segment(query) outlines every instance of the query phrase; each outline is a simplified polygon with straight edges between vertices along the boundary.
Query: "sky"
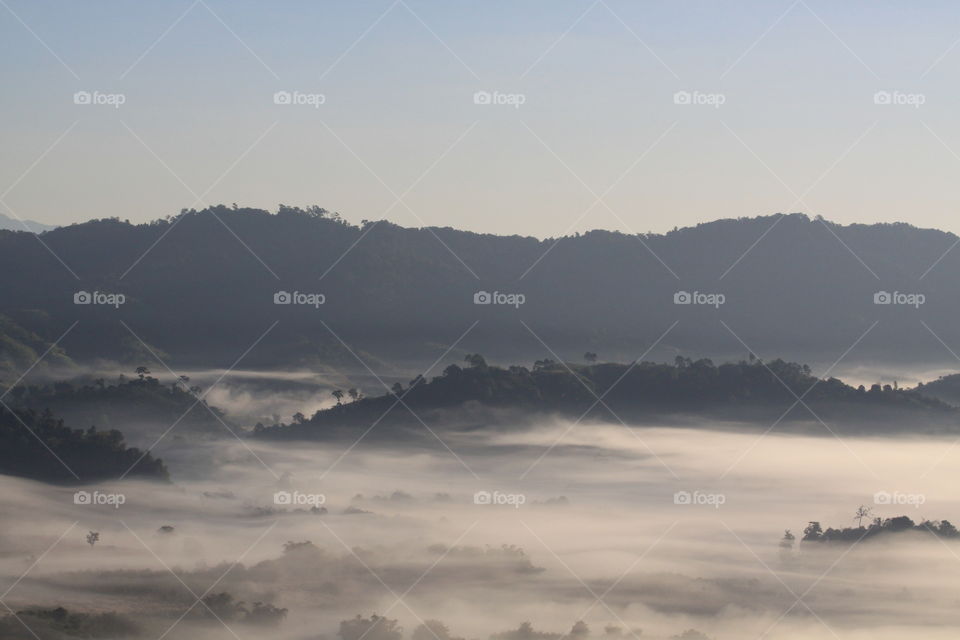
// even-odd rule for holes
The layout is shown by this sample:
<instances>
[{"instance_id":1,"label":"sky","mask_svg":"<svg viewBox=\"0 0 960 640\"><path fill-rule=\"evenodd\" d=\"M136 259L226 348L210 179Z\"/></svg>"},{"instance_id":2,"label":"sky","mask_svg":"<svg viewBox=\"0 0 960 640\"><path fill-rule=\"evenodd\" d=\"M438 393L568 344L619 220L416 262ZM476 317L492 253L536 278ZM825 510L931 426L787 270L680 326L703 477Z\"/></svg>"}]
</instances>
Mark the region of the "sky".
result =
<instances>
[{"instance_id":1,"label":"sky","mask_svg":"<svg viewBox=\"0 0 960 640\"><path fill-rule=\"evenodd\" d=\"M844 223L901 221L958 232L956 183L960 172L960 127L955 116L960 97L960 6L947 2L833 2L802 0L751 2L580 0L466 1L409 0L278 2L184 0L156 3L1 0L0 10L0 116L5 153L0 154L0 213L54 225L112 216L138 223L217 203L275 209L278 204L323 206L353 221L386 219L405 226L449 226L488 233L552 237L599 228L629 232L661 232L714 219L799 211Z\"/></svg>"}]
</instances>

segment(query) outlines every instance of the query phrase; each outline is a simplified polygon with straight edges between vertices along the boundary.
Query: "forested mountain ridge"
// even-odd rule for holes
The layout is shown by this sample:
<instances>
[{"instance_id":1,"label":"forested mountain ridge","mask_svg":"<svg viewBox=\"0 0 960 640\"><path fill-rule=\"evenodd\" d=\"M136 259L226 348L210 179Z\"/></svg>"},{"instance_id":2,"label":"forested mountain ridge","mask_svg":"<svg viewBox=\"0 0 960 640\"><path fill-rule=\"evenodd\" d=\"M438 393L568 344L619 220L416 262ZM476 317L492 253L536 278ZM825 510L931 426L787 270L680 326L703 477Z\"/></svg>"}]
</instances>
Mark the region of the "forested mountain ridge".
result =
<instances>
[{"instance_id":1,"label":"forested mountain ridge","mask_svg":"<svg viewBox=\"0 0 960 640\"><path fill-rule=\"evenodd\" d=\"M742 340L761 355L834 359L879 321L847 359L949 358L949 354L919 322L923 320L949 345L960 345L960 327L951 321L960 314L960 251L948 251L958 238L952 234L900 224L841 225L796 214L714 221L662 234L630 235L599 230L558 240L486 235L445 228L408 229L386 222L352 225L322 209L281 207L278 212L220 206L138 226L110 218L58 228L41 235L0 230L0 313L10 320L2 328L0 361L29 361L9 354L15 327L52 343L77 319L79 324L60 343L65 355L82 362L98 358L143 363L148 352L120 319L154 350L175 360L227 366L277 320L281 329L269 332L244 361L251 366L286 367L319 363L359 366L341 340L365 359L433 361L477 320L459 352L480 351L497 361L548 357L541 340L566 358L589 349L615 359L635 358L676 322L653 356L668 361L678 353L743 357ZM923 293L921 306L873 304L878 291ZM123 293L124 304L74 304L77 291ZM677 292L722 293L721 305L674 304ZM522 293L523 304L474 304L476 292ZM273 304L280 291L323 294L323 304Z\"/></svg>"},{"instance_id":2,"label":"forested mountain ridge","mask_svg":"<svg viewBox=\"0 0 960 640\"><path fill-rule=\"evenodd\" d=\"M872 433L901 432L917 434L960 430L960 411L939 401L908 390L878 385L853 387L835 378L817 379L806 365L776 360L767 363L757 360L716 365L708 359L694 360L678 357L673 365L648 362L628 363L562 363L547 359L536 362L531 370L523 366L500 367L488 365L480 354L468 354L465 368L452 364L431 380L418 376L405 386L397 382L389 392L367 398L350 389L351 402L343 402L344 393L334 390L338 405L316 412L312 417L296 416L292 425L257 426L256 436L274 438L324 438L354 427L366 428L375 424L417 426L421 417L442 412L441 423L474 427L513 420L496 419L498 409L510 411L517 417L553 414L581 421L630 422L641 424L679 418L761 422L765 426L826 419L839 431Z\"/></svg>"}]
</instances>

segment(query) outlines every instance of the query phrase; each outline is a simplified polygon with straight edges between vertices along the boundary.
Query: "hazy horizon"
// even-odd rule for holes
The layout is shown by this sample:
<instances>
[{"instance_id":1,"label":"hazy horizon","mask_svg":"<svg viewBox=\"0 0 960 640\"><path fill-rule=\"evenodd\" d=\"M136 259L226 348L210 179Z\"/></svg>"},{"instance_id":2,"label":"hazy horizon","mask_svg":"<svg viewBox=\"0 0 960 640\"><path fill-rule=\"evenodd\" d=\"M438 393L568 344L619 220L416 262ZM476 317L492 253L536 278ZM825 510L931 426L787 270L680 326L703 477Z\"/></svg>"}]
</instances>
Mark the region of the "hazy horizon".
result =
<instances>
[{"instance_id":1,"label":"hazy horizon","mask_svg":"<svg viewBox=\"0 0 960 640\"><path fill-rule=\"evenodd\" d=\"M142 222L205 203L236 202L255 207L317 203L352 220L386 218L404 226L445 225L481 232L554 237L591 228L660 232L712 219L802 210L843 224L900 221L957 232L952 185L959 167L960 131L950 108L959 94L951 80L960 63L956 6L933 1L921 12L897 3L747 2L735 5L564 1L480 6L424 0L339 3L188 2L134 7L121 3L11 2L0 6L4 77L19 89L0 103L0 114L7 126L8 151L0 162L2 212L57 226L98 216ZM294 104L274 103L276 92L288 92ZM78 91L103 104L75 104ZM489 92L492 104L475 103L476 92Z\"/></svg>"},{"instance_id":2,"label":"hazy horizon","mask_svg":"<svg viewBox=\"0 0 960 640\"><path fill-rule=\"evenodd\" d=\"M960 542L960 225L956 178L960 173L960 5L954 2L627 0L174 0L166 2L0 0L0 130L0 640L838 640L953 639L957 634Z\"/></svg>"}]
</instances>

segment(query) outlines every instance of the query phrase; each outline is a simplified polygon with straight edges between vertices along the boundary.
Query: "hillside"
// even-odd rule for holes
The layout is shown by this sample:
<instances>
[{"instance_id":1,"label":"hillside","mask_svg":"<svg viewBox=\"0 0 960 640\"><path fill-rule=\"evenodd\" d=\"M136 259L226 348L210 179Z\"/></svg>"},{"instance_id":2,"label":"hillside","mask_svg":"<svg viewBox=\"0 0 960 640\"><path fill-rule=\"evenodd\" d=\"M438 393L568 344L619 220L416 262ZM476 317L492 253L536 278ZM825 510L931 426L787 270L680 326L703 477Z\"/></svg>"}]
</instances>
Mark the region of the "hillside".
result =
<instances>
[{"instance_id":1,"label":"hillside","mask_svg":"<svg viewBox=\"0 0 960 640\"><path fill-rule=\"evenodd\" d=\"M799 421L828 420L837 431L871 433L931 433L938 430L956 432L960 426L960 413L951 407L911 391L875 385L869 389L850 386L835 378L818 381L806 366L781 360L726 363L718 366L706 359L693 361L679 357L672 366L650 362L585 364L537 361L532 369L521 366L502 368L488 365L480 354L467 355L467 367L450 365L434 379L415 378L406 388L398 382L389 393L371 397L354 396L354 400L315 413L311 418L271 427L257 426L256 436L271 438L324 438L377 424L417 427L423 416L437 417L434 423L448 427L499 426L529 416L557 415L581 421L624 421L640 424L676 420L701 422L722 420L757 423L767 427L783 423L783 429ZM794 402L797 397L802 397L806 407Z\"/></svg>"},{"instance_id":2,"label":"hillside","mask_svg":"<svg viewBox=\"0 0 960 640\"><path fill-rule=\"evenodd\" d=\"M948 359L950 355L919 321L924 320L948 345L960 345L960 327L951 320L960 314L960 251L950 252L921 280L925 272L958 239L952 234L897 224L842 226L797 214L715 221L661 235L636 236L600 231L559 239L483 235L446 228L410 229L383 222L354 226L321 209L280 208L279 212L221 207L137 225L107 218L45 232L42 239L79 277L77 281L31 234L0 231L0 311L15 325L4 325L0 361L24 363L30 354L11 355L25 340L13 337L17 327L51 343L76 320L80 321L60 345L78 363L101 358L131 363L143 360L146 350L121 323L121 319L154 349L180 362L229 365L276 321L280 324L244 360L251 367L288 367L321 363L359 367L340 339L364 358L428 364L478 320L458 352L481 351L496 361L550 357L541 340L566 359L590 350L610 359L634 359L677 322L650 357L669 362L678 353L696 353L720 358L743 357L748 352L739 339L759 354L832 361L879 321L846 360ZM924 293L923 306L873 304L876 291ZM678 291L723 294L722 306L673 304ZM77 291L124 294L123 305L73 304ZM523 305L473 304L478 291L523 294ZM278 291L324 294L323 304L273 304Z\"/></svg>"},{"instance_id":3,"label":"hillside","mask_svg":"<svg viewBox=\"0 0 960 640\"><path fill-rule=\"evenodd\" d=\"M954 374L950 375L942 376L937 379L927 383L921 383L917 386L916 391L921 394L928 397L935 398L941 401L954 406L960 406L960 374Z\"/></svg>"},{"instance_id":4,"label":"hillside","mask_svg":"<svg viewBox=\"0 0 960 640\"><path fill-rule=\"evenodd\" d=\"M13 475L54 483L77 484L126 476L145 479L168 480L168 473L162 461L127 445L121 432L114 430L99 431L93 427L85 430L72 429L48 412L39 413L31 410L16 410L12 412L0 407L0 474Z\"/></svg>"},{"instance_id":5,"label":"hillside","mask_svg":"<svg viewBox=\"0 0 960 640\"><path fill-rule=\"evenodd\" d=\"M122 375L111 385L101 378L86 383L63 381L45 385L17 385L9 393L5 401L13 407L33 410L37 412L49 411L70 425L80 428L95 426L99 429L116 429L124 433L127 439L137 439L149 443L175 423L178 433L209 434L221 435L227 432L221 422L235 428L220 409L208 406L199 396L200 388L190 388L188 379L165 385L147 371L143 375L129 379Z\"/></svg>"}]
</instances>

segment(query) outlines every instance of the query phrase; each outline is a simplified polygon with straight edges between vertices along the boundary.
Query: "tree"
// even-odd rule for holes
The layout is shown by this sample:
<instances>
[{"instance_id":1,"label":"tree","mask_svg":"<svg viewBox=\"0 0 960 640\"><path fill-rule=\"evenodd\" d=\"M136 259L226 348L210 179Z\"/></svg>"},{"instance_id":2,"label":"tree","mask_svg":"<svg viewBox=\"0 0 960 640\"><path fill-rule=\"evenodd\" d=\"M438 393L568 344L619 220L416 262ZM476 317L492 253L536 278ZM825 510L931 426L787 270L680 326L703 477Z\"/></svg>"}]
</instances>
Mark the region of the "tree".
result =
<instances>
[{"instance_id":1,"label":"tree","mask_svg":"<svg viewBox=\"0 0 960 640\"><path fill-rule=\"evenodd\" d=\"M819 522L811 521L803 531L804 535L802 539L804 541L816 541L821 538L823 531Z\"/></svg>"},{"instance_id":2,"label":"tree","mask_svg":"<svg viewBox=\"0 0 960 640\"><path fill-rule=\"evenodd\" d=\"M179 384L182 384L184 388L188 388L188 384L190 380L189 376L184 375L180 375L177 380L174 384L175 387Z\"/></svg>"},{"instance_id":3,"label":"tree","mask_svg":"<svg viewBox=\"0 0 960 640\"><path fill-rule=\"evenodd\" d=\"M865 518L869 518L872 512L872 509L861 504L857 509L853 518L858 523L858 527L862 527L862 520Z\"/></svg>"},{"instance_id":4,"label":"tree","mask_svg":"<svg viewBox=\"0 0 960 640\"><path fill-rule=\"evenodd\" d=\"M400 382L396 382L391 386L391 391L395 396L399 396L403 394L403 386Z\"/></svg>"},{"instance_id":5,"label":"tree","mask_svg":"<svg viewBox=\"0 0 960 640\"><path fill-rule=\"evenodd\" d=\"M792 549L795 539L795 537L789 529L786 529L784 535L780 541L779 546L784 549Z\"/></svg>"},{"instance_id":6,"label":"tree","mask_svg":"<svg viewBox=\"0 0 960 640\"><path fill-rule=\"evenodd\" d=\"M339 389L334 389L331 393L336 400L338 405L342 404L342 399L344 395L343 391Z\"/></svg>"},{"instance_id":7,"label":"tree","mask_svg":"<svg viewBox=\"0 0 960 640\"><path fill-rule=\"evenodd\" d=\"M298 425L306 423L306 416L301 412L296 412L292 417L293 422Z\"/></svg>"},{"instance_id":8,"label":"tree","mask_svg":"<svg viewBox=\"0 0 960 640\"><path fill-rule=\"evenodd\" d=\"M555 360L549 359L537 360L534 363L534 370L537 371L549 368L556 364Z\"/></svg>"},{"instance_id":9,"label":"tree","mask_svg":"<svg viewBox=\"0 0 960 640\"><path fill-rule=\"evenodd\" d=\"M596 353L587 351L589 352L584 353L584 360L589 363L594 363L597 361L598 357Z\"/></svg>"},{"instance_id":10,"label":"tree","mask_svg":"<svg viewBox=\"0 0 960 640\"><path fill-rule=\"evenodd\" d=\"M445 624L438 620L426 620L421 624L415 628L411 636L411 640L464 640L461 638L452 637L449 629Z\"/></svg>"},{"instance_id":11,"label":"tree","mask_svg":"<svg viewBox=\"0 0 960 640\"><path fill-rule=\"evenodd\" d=\"M151 373L148 367L144 366L138 366L135 371L141 381L144 380L145 376Z\"/></svg>"},{"instance_id":12,"label":"tree","mask_svg":"<svg viewBox=\"0 0 960 640\"><path fill-rule=\"evenodd\" d=\"M486 362L482 355L478 354L467 354L463 360L472 368L482 368L487 366Z\"/></svg>"},{"instance_id":13,"label":"tree","mask_svg":"<svg viewBox=\"0 0 960 640\"><path fill-rule=\"evenodd\" d=\"M86 537L86 542L92 547L99 541L100 537L99 532L90 531Z\"/></svg>"},{"instance_id":14,"label":"tree","mask_svg":"<svg viewBox=\"0 0 960 640\"><path fill-rule=\"evenodd\" d=\"M354 402L358 400L360 395L357 389L355 388L351 388L349 389L348 389L347 393L351 399Z\"/></svg>"},{"instance_id":15,"label":"tree","mask_svg":"<svg viewBox=\"0 0 960 640\"><path fill-rule=\"evenodd\" d=\"M402 640L403 629L397 625L397 621L373 614L370 618L365 619L358 615L352 620L341 621L338 633L341 640Z\"/></svg>"}]
</instances>

